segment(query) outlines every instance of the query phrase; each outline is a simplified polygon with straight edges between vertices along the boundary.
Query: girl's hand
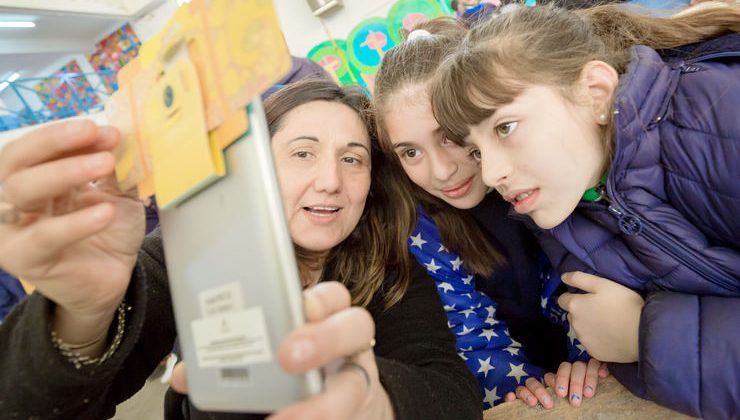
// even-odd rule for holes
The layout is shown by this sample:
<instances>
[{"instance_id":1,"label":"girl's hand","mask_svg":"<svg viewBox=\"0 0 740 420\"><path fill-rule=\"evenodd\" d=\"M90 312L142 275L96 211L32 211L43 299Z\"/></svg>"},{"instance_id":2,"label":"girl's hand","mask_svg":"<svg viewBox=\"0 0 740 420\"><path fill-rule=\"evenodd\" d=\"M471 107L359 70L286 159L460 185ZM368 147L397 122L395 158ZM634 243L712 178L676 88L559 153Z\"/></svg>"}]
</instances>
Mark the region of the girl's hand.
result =
<instances>
[{"instance_id":1,"label":"girl's hand","mask_svg":"<svg viewBox=\"0 0 740 420\"><path fill-rule=\"evenodd\" d=\"M574 363L564 362L560 365L556 375L549 373L545 375L545 383L554 390L559 397L568 399L572 407L580 407L583 397L590 398L596 394L598 379L607 377L609 374L606 363L603 363L596 359L592 358L587 364L580 361Z\"/></svg>"},{"instance_id":2,"label":"girl's hand","mask_svg":"<svg viewBox=\"0 0 740 420\"><path fill-rule=\"evenodd\" d=\"M99 127L87 120L73 120L41 127L6 145L0 153L0 265L10 273L33 284L37 290L57 304L53 328L61 339L69 343L85 343L105 333L117 307L125 293L144 236L145 224L143 205L134 198L119 191L113 175L115 162L112 151L119 141L119 132L111 127Z\"/></svg>"},{"instance_id":3,"label":"girl's hand","mask_svg":"<svg viewBox=\"0 0 740 420\"><path fill-rule=\"evenodd\" d=\"M638 360L638 342L640 318L644 301L641 296L632 290L614 281L581 272L573 272L562 275L563 282L570 286L583 290L586 294L563 293L558 300L559 305L569 313L568 318L571 326L575 331L578 339L584 346L590 355L600 360L611 362L630 363Z\"/></svg>"},{"instance_id":4,"label":"girl's hand","mask_svg":"<svg viewBox=\"0 0 740 420\"><path fill-rule=\"evenodd\" d=\"M287 372L299 374L312 369L323 368L325 375L325 386L323 392L287 407L273 414L269 419L393 419L393 412L389 397L380 383L371 342L374 336L374 321L365 309L350 306L351 299L348 291L342 284L335 282L323 282L304 291L304 306L308 323L291 333L281 344L278 352L280 363ZM187 387L183 366L177 365L170 384L177 392L186 393ZM359 366L348 367L335 361L345 359Z\"/></svg>"},{"instance_id":5,"label":"girl's hand","mask_svg":"<svg viewBox=\"0 0 740 420\"><path fill-rule=\"evenodd\" d=\"M552 398L542 383L535 378L530 377L525 382L525 386L520 386L516 388L515 392L510 392L505 395L504 400L508 402L518 399L522 400L526 404L531 407L536 406L539 402L545 409L550 409L554 407L554 403Z\"/></svg>"}]
</instances>

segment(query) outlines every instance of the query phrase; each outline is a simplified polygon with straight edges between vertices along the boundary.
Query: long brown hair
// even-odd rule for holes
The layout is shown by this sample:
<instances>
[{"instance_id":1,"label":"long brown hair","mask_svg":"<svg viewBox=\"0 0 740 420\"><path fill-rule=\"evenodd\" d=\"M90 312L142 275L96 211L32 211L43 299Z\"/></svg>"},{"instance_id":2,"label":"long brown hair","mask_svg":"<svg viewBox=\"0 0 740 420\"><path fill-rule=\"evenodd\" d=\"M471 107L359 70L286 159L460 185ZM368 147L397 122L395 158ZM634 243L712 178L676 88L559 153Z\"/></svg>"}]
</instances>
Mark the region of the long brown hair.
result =
<instances>
[{"instance_id":1,"label":"long brown hair","mask_svg":"<svg viewBox=\"0 0 740 420\"><path fill-rule=\"evenodd\" d=\"M450 17L440 17L416 25L412 30L426 30L429 35L401 43L386 53L375 80L374 101L377 118L376 122L380 144L387 157L397 168L402 169L399 159L394 151L384 118L391 110L391 105L403 92L415 87L429 84L436 70L444 59L462 40L467 30L465 23ZM487 240L468 212L457 209L420 188L404 176L405 184L416 202L420 203L436 223L445 246L460 254L469 270L486 277L492 274L495 266L502 262L503 258Z\"/></svg>"},{"instance_id":2,"label":"long brown hair","mask_svg":"<svg viewBox=\"0 0 740 420\"><path fill-rule=\"evenodd\" d=\"M471 30L461 44L444 63L432 85L432 105L434 114L451 140L460 143L467 136L470 126L476 125L494 113L496 109L511 102L527 87L540 84L558 88L565 98L572 99L567 92L579 78L584 65L593 60L600 60L613 66L620 75L626 71L632 46L643 45L660 50L664 50L709 39L738 31L740 27L740 6L706 7L669 18L661 18L635 13L620 5L603 5L587 9L571 11L551 6L523 8L482 23ZM613 120L604 129L605 147L608 155L611 150L610 136Z\"/></svg>"},{"instance_id":3,"label":"long brown hair","mask_svg":"<svg viewBox=\"0 0 740 420\"><path fill-rule=\"evenodd\" d=\"M384 158L380 150L374 128L374 120L369 99L361 89L356 87L341 87L327 80L305 80L291 85L274 93L265 101L265 112L271 137L280 129L287 114L296 107L314 101L336 102L347 106L356 111L364 123L370 135L371 143L371 186L363 213L357 225L348 238L330 250L329 255L322 261L316 254L296 246L296 255L302 279L311 271L322 268L322 278L340 281L347 286L352 296L353 304L367 306L375 294L383 288L385 279L392 272L397 273L394 282L387 290L383 290L385 307L389 307L400 300L410 284L409 257L406 245L407 238L412 228L414 213L405 196L406 190L399 187L401 176Z\"/></svg>"}]
</instances>

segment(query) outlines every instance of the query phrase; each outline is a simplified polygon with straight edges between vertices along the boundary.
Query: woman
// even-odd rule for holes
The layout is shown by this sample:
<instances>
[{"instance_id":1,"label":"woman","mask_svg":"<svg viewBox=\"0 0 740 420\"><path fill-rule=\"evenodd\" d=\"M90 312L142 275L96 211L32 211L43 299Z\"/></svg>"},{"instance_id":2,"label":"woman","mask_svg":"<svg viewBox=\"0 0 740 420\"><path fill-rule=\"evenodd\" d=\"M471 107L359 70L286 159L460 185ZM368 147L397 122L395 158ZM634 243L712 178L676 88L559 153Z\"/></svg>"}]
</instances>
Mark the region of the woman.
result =
<instances>
[{"instance_id":1,"label":"woman","mask_svg":"<svg viewBox=\"0 0 740 420\"><path fill-rule=\"evenodd\" d=\"M331 360L351 356L361 369L342 369L328 376L324 393L275 413L276 418L481 418L475 382L454 353L454 341L446 327L434 288L417 266L408 267L403 245L409 228L397 220L405 211L387 203L401 202L377 151L371 134L367 98L358 90L339 88L329 82L301 82L277 92L265 105L273 141L273 150L289 228L297 249L309 323L286 338L277 353L285 370L297 373L325 366ZM91 188L89 181L111 176L114 163L110 152L119 139L115 130L82 122L71 122L42 128L7 146L0 154L1 201L14 206L21 220L0 225L0 265L35 284L39 291L14 311L0 330L4 372L24 366L23 374L2 376L0 404L7 415L20 417L99 418L112 416L116 404L134 394L172 345L175 333L159 234L148 235L140 252L144 222L142 206L107 183ZM208 417L170 392L167 418ZM72 211L43 213L49 200ZM350 307L350 298L367 309ZM84 357L102 359L88 364ZM77 367L63 353L72 355ZM367 348L374 336L376 346Z\"/></svg>"}]
</instances>

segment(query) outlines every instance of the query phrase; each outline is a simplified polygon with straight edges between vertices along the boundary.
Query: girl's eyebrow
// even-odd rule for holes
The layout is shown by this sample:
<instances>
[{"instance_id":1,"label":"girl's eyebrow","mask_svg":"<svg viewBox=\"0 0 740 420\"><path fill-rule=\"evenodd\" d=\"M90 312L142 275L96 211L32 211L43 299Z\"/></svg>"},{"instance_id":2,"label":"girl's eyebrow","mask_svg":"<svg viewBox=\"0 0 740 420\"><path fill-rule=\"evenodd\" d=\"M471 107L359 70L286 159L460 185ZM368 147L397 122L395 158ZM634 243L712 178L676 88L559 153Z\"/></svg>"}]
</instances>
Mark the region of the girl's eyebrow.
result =
<instances>
[{"instance_id":1,"label":"girl's eyebrow","mask_svg":"<svg viewBox=\"0 0 740 420\"><path fill-rule=\"evenodd\" d=\"M400 143L394 144L393 147L395 149L414 146L414 143L410 142L402 142Z\"/></svg>"}]
</instances>

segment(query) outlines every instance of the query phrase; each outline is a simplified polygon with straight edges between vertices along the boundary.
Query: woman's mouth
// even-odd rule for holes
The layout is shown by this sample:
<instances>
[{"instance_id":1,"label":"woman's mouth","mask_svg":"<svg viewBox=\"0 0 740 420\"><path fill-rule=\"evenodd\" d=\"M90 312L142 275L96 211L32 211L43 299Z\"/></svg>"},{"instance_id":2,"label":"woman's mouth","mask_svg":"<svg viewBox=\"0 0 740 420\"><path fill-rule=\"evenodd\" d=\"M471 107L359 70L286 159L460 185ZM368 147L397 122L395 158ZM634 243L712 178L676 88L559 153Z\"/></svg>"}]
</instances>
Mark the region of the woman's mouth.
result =
<instances>
[{"instance_id":1,"label":"woman's mouth","mask_svg":"<svg viewBox=\"0 0 740 420\"><path fill-rule=\"evenodd\" d=\"M465 196L471 190L472 186L473 180L475 176L472 176L460 184L457 185L451 188L440 190L446 197L456 199L454 198L459 198Z\"/></svg>"},{"instance_id":2,"label":"woman's mouth","mask_svg":"<svg viewBox=\"0 0 740 420\"><path fill-rule=\"evenodd\" d=\"M307 217L314 222L322 224L331 222L337 218L341 208L332 206L307 206L302 208Z\"/></svg>"}]
</instances>

